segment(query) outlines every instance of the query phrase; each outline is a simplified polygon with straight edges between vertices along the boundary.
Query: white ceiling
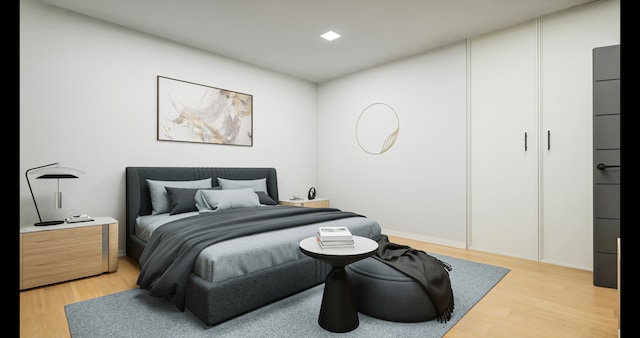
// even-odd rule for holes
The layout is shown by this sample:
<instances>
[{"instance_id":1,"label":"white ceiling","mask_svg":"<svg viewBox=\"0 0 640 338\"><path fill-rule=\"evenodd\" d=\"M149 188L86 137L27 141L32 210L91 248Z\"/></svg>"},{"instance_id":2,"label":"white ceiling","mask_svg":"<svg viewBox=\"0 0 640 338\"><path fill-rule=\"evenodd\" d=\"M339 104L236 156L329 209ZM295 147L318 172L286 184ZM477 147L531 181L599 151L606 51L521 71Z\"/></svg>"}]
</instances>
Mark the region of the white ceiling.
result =
<instances>
[{"instance_id":1,"label":"white ceiling","mask_svg":"<svg viewBox=\"0 0 640 338\"><path fill-rule=\"evenodd\" d=\"M417 54L435 48L494 31L582 4L593 2L595 0L41 0L43 2L213 53L317 83ZM319 37L330 29L342 35L339 39L329 42Z\"/></svg>"}]
</instances>

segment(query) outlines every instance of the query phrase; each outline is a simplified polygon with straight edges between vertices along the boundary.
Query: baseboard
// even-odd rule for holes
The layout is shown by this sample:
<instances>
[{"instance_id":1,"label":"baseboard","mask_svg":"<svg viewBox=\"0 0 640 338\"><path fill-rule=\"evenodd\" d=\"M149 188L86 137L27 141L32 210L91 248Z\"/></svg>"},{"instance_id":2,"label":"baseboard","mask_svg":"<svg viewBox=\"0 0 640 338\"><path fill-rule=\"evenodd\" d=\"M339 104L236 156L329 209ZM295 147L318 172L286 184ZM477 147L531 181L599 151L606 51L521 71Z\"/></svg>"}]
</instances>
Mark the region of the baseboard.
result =
<instances>
[{"instance_id":1,"label":"baseboard","mask_svg":"<svg viewBox=\"0 0 640 338\"><path fill-rule=\"evenodd\" d=\"M412 233L397 231L383 228L382 231L383 234L410 239L417 240L424 242L463 249L466 249L466 243L462 241L457 241L447 240L435 237L426 236Z\"/></svg>"}]
</instances>

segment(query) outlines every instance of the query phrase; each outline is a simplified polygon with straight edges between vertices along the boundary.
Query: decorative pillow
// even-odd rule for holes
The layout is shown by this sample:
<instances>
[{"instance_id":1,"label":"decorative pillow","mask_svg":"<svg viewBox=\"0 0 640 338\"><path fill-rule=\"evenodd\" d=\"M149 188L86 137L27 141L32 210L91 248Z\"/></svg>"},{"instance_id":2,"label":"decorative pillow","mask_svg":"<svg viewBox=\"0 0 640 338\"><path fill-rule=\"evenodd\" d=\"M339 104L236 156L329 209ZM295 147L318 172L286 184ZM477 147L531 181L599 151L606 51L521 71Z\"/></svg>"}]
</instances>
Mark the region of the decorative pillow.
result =
<instances>
[{"instance_id":1,"label":"decorative pillow","mask_svg":"<svg viewBox=\"0 0 640 338\"><path fill-rule=\"evenodd\" d=\"M260 204L267 205L277 205L278 203L273 200L266 192L260 191L255 191L255 193L258 197L260 202Z\"/></svg>"},{"instance_id":2,"label":"decorative pillow","mask_svg":"<svg viewBox=\"0 0 640 338\"><path fill-rule=\"evenodd\" d=\"M237 190L198 190L195 195L196 208L202 213L228 209L248 207L256 207L260 206L258 195L252 189L239 189Z\"/></svg>"},{"instance_id":3,"label":"decorative pillow","mask_svg":"<svg viewBox=\"0 0 640 338\"><path fill-rule=\"evenodd\" d=\"M146 179L150 192L152 207L152 215L167 213L171 210L170 200L165 187L188 188L212 188L212 181L210 177L206 179L187 181L162 181Z\"/></svg>"},{"instance_id":4,"label":"decorative pillow","mask_svg":"<svg viewBox=\"0 0 640 338\"><path fill-rule=\"evenodd\" d=\"M255 191L260 191L267 192L266 178L250 180L236 180L226 179L218 177L217 179L218 183L222 188L224 190L251 188Z\"/></svg>"},{"instance_id":5,"label":"decorative pillow","mask_svg":"<svg viewBox=\"0 0 640 338\"><path fill-rule=\"evenodd\" d=\"M169 213L172 215L189 212L198 211L198 210L195 204L195 194L201 188L183 188L165 187L170 201L170 205L171 209ZM222 189L218 186L214 187L201 189L204 190L218 190Z\"/></svg>"}]
</instances>

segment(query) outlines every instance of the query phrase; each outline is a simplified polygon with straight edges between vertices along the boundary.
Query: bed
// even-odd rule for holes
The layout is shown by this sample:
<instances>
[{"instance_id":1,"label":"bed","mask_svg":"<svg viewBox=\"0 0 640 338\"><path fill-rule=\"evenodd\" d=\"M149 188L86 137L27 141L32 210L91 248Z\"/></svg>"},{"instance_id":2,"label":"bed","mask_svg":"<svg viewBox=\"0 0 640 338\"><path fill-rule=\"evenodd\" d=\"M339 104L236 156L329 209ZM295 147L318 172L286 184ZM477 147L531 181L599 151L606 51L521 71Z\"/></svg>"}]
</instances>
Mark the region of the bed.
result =
<instances>
[{"instance_id":1,"label":"bed","mask_svg":"<svg viewBox=\"0 0 640 338\"><path fill-rule=\"evenodd\" d=\"M167 298L180 308L192 312L206 325L212 326L293 294L323 283L331 267L300 252L298 245L299 241L315 234L319 226L346 226L355 235L371 238L379 236L382 230L377 222L364 216L332 208L304 208L278 205L278 183L276 168L204 167L126 167L126 254L140 264L141 272L138 283L153 295ZM177 270L184 270L184 285L180 282L166 284L164 288L173 290L177 284L182 292L174 292L169 296L162 294L161 282L147 282L161 273L150 271L160 256L171 256L165 251L180 252L179 257L186 251L194 252L193 257L180 264L173 262ZM184 231L190 238L187 242L198 240L199 246L184 251L181 243L180 250L168 250L167 237L182 236L183 229L198 229L203 222L210 223L224 223L231 233L201 236L192 230ZM244 221L242 228L232 225L240 220Z\"/></svg>"}]
</instances>

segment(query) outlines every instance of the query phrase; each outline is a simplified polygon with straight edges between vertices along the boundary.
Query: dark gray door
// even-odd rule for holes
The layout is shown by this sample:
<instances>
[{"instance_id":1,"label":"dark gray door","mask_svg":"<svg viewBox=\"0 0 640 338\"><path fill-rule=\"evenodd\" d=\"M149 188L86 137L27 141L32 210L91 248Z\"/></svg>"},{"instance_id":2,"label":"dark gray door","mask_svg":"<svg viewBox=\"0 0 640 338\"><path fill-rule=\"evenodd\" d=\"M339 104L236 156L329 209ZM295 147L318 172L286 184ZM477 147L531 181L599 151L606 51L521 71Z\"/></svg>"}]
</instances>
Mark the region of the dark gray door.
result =
<instances>
[{"instance_id":1,"label":"dark gray door","mask_svg":"<svg viewBox=\"0 0 640 338\"><path fill-rule=\"evenodd\" d=\"M593 158L594 236L594 285L613 288L617 288L617 239L620 235L620 174L621 170L620 161L620 45L603 47L593 49L593 111L594 115L593 124Z\"/></svg>"}]
</instances>

